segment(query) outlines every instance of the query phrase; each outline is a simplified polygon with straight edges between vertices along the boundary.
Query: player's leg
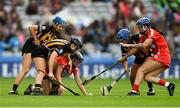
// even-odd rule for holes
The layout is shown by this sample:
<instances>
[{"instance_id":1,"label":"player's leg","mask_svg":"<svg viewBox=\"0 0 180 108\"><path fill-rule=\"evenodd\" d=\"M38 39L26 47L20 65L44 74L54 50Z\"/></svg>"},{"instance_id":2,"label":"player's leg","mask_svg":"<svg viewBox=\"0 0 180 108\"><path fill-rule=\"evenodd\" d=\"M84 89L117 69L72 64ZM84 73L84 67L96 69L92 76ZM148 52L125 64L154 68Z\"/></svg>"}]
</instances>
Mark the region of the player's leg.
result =
<instances>
[{"instance_id":1,"label":"player's leg","mask_svg":"<svg viewBox=\"0 0 180 108\"><path fill-rule=\"evenodd\" d=\"M146 60L139 68L136 75L135 81L132 88L132 95L136 95L139 90L139 86L142 81L144 78L145 74L146 74L153 71L160 69L162 66L161 64L155 61L151 60Z\"/></svg>"},{"instance_id":2,"label":"player's leg","mask_svg":"<svg viewBox=\"0 0 180 108\"><path fill-rule=\"evenodd\" d=\"M131 68L130 78L131 86L133 86L136 74L136 73L138 69L141 65L142 64L138 64L134 63Z\"/></svg>"},{"instance_id":3,"label":"player's leg","mask_svg":"<svg viewBox=\"0 0 180 108\"><path fill-rule=\"evenodd\" d=\"M12 89L9 93L10 94L18 94L17 89L19 85L24 78L25 76L28 72L31 66L32 59L31 58L31 53L24 53L23 56L22 68L21 72L17 75L14 83Z\"/></svg>"},{"instance_id":4,"label":"player's leg","mask_svg":"<svg viewBox=\"0 0 180 108\"><path fill-rule=\"evenodd\" d=\"M38 71L38 70L42 70L42 71L46 72L46 60L44 58L38 57L34 57L36 58L33 58L34 63L36 68L38 72L37 76L36 77L35 86L34 93L32 94L37 95L41 95L42 94L41 87L42 81L45 75L44 73Z\"/></svg>"},{"instance_id":5,"label":"player's leg","mask_svg":"<svg viewBox=\"0 0 180 108\"><path fill-rule=\"evenodd\" d=\"M148 89L149 87L147 94L149 96L154 96L155 95L155 91L152 83L147 81Z\"/></svg>"},{"instance_id":6,"label":"player's leg","mask_svg":"<svg viewBox=\"0 0 180 108\"><path fill-rule=\"evenodd\" d=\"M61 65L57 65L57 69L54 73L54 75L57 81L58 81L62 83L62 76L61 76L63 71L63 67ZM59 86L58 89L58 94L60 94L60 95L64 92L65 88L63 86ZM55 87L57 88L57 85L55 83L54 86ZM53 85L52 83L52 87L53 89ZM58 83L58 85L59 85L59 84Z\"/></svg>"},{"instance_id":7,"label":"player's leg","mask_svg":"<svg viewBox=\"0 0 180 108\"><path fill-rule=\"evenodd\" d=\"M148 73L145 75L145 79L146 81L154 83L162 86L167 87L167 89L169 93L170 96L173 96L175 87L175 84L173 83L171 83L165 80L161 79L158 77L160 74L161 73L165 70L163 67L159 69Z\"/></svg>"}]
</instances>

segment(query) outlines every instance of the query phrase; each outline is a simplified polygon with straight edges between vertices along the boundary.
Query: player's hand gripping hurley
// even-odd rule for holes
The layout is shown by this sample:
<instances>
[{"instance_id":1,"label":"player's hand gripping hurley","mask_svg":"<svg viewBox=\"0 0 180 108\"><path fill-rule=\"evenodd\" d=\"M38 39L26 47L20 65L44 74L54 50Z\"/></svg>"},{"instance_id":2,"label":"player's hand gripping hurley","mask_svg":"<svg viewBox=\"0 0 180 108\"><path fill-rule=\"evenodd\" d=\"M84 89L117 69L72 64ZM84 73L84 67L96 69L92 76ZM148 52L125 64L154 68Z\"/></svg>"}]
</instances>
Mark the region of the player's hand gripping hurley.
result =
<instances>
[{"instance_id":1,"label":"player's hand gripping hurley","mask_svg":"<svg viewBox=\"0 0 180 108\"><path fill-rule=\"evenodd\" d=\"M43 73L47 76L50 81L53 81L51 80L55 81L62 86L72 93L72 94L76 96L80 96L80 94L75 92L63 84L56 80L51 78L50 77L47 73L41 70L37 70Z\"/></svg>"},{"instance_id":2,"label":"player's hand gripping hurley","mask_svg":"<svg viewBox=\"0 0 180 108\"><path fill-rule=\"evenodd\" d=\"M107 86L102 87L101 90L101 94L104 96L108 95L108 94L111 90L114 85L127 73L129 72L124 71L126 72L124 72L114 81L109 85Z\"/></svg>"},{"instance_id":3,"label":"player's hand gripping hurley","mask_svg":"<svg viewBox=\"0 0 180 108\"><path fill-rule=\"evenodd\" d=\"M89 79L87 79L81 84L86 85L90 82L96 78L100 75L107 71L107 70L111 69L120 63L118 62L117 62L112 65L106 68L106 69L94 76Z\"/></svg>"}]
</instances>

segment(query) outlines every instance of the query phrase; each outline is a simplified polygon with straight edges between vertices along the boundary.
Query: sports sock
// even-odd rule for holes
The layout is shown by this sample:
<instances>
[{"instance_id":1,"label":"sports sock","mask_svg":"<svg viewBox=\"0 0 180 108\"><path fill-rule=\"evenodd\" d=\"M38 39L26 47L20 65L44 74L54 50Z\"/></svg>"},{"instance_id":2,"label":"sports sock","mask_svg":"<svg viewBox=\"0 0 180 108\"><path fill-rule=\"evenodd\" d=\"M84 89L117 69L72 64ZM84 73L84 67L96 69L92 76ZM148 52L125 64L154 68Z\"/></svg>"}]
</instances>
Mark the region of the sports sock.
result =
<instances>
[{"instance_id":1,"label":"sports sock","mask_svg":"<svg viewBox=\"0 0 180 108\"><path fill-rule=\"evenodd\" d=\"M160 79L158 83L160 85L167 87L169 84L170 83L164 80Z\"/></svg>"},{"instance_id":2,"label":"sports sock","mask_svg":"<svg viewBox=\"0 0 180 108\"><path fill-rule=\"evenodd\" d=\"M18 86L17 84L13 84L13 86L12 90L15 91L17 90Z\"/></svg>"},{"instance_id":3,"label":"sports sock","mask_svg":"<svg viewBox=\"0 0 180 108\"><path fill-rule=\"evenodd\" d=\"M136 92L136 94L139 90L139 85L137 84L133 84L132 92Z\"/></svg>"},{"instance_id":4,"label":"sports sock","mask_svg":"<svg viewBox=\"0 0 180 108\"><path fill-rule=\"evenodd\" d=\"M167 82L167 80L164 86L167 87L169 86L170 82Z\"/></svg>"},{"instance_id":5,"label":"sports sock","mask_svg":"<svg viewBox=\"0 0 180 108\"><path fill-rule=\"evenodd\" d=\"M154 88L153 87L153 84L151 82L147 82L149 90L150 89Z\"/></svg>"},{"instance_id":6,"label":"sports sock","mask_svg":"<svg viewBox=\"0 0 180 108\"><path fill-rule=\"evenodd\" d=\"M36 87L40 88L41 86L41 84L35 84L35 88Z\"/></svg>"}]
</instances>

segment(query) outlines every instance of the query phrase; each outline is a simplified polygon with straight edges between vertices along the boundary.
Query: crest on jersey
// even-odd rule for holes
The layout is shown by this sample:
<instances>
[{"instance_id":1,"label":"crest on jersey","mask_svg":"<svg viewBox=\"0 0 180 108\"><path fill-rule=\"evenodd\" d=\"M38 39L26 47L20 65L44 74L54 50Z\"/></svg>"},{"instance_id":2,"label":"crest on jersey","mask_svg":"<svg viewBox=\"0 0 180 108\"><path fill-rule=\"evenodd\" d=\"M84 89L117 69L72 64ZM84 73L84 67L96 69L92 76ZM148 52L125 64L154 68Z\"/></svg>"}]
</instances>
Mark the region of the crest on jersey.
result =
<instances>
[{"instance_id":1,"label":"crest on jersey","mask_svg":"<svg viewBox=\"0 0 180 108\"><path fill-rule=\"evenodd\" d=\"M42 30L45 30L46 28L46 26L42 26Z\"/></svg>"},{"instance_id":2,"label":"crest on jersey","mask_svg":"<svg viewBox=\"0 0 180 108\"><path fill-rule=\"evenodd\" d=\"M63 53L63 49L61 49L57 51L59 52L57 53L62 54Z\"/></svg>"}]
</instances>

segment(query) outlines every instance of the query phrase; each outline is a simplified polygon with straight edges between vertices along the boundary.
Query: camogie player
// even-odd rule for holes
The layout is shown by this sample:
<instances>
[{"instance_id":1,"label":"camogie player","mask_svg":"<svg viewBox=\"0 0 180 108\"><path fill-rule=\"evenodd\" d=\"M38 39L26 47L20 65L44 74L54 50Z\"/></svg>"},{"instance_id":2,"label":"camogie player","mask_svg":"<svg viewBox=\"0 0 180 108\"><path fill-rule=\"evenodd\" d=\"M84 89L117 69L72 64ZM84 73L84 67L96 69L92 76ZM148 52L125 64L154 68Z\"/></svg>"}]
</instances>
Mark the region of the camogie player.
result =
<instances>
[{"instance_id":1,"label":"camogie player","mask_svg":"<svg viewBox=\"0 0 180 108\"><path fill-rule=\"evenodd\" d=\"M52 70L53 71L55 57L60 56L65 56L75 52L75 51L79 50L82 46L82 45L81 41L77 38L71 38L70 42L66 40L59 39L55 39L47 42L37 49L35 49L32 53L33 62L35 63L35 66L38 72L38 76L37 74L36 79L35 88L33 94L36 95L40 95L42 94L41 87L42 81L45 75L45 74L39 71L40 70L44 72L49 68L49 74Z\"/></svg>"},{"instance_id":2,"label":"camogie player","mask_svg":"<svg viewBox=\"0 0 180 108\"><path fill-rule=\"evenodd\" d=\"M28 72L31 66L32 59L31 58L31 54L33 50L37 48L42 44L47 41L49 41L55 38L57 38L56 36L62 32L63 32L65 27L66 23L63 19L59 17L55 17L52 22L54 23L51 25L33 25L29 27L29 30L31 34L31 36L25 43L22 50L23 61L22 64L22 68L21 72L17 75L13 85L12 90L8 93L11 94L20 94L17 91L17 89L19 85L25 76Z\"/></svg>"},{"instance_id":3,"label":"camogie player","mask_svg":"<svg viewBox=\"0 0 180 108\"><path fill-rule=\"evenodd\" d=\"M66 56L59 56L55 58L54 63L54 72L53 74L57 81L61 82L62 83L61 77L64 75L68 75L68 76L73 74L76 82L78 86L84 95L88 95L87 94L85 87L81 84L81 81L79 77L79 71L78 66L81 62L82 64L83 58L82 54L78 51L77 51L71 54L70 55L70 60L72 61L72 69L70 69L70 65L68 64L69 60L69 58ZM42 84L42 89L43 95L58 95L59 93L61 96L64 91L64 88L58 84L52 82L51 85L49 80L48 79L49 83L45 85ZM26 95L30 95L32 92L34 87L30 84L28 88L25 90L24 94ZM45 81L44 79L43 81Z\"/></svg>"},{"instance_id":4,"label":"camogie player","mask_svg":"<svg viewBox=\"0 0 180 108\"><path fill-rule=\"evenodd\" d=\"M133 96L137 96L139 91L139 86L141 83L143 79L144 79L149 82L163 86L167 88L169 95L169 96L173 96L175 88L175 84L159 78L160 73L161 73L170 66L171 60L170 53L167 42L166 42L162 33L157 30L153 28L151 28L151 22L149 18L143 17L138 20L136 24L137 25L142 36L141 36L138 44L126 44L122 43L121 45L125 47L137 48L138 49L145 51L149 49L150 48L152 49L152 53L150 57L147 57L143 63L139 68L137 71L136 77L133 85L132 90L128 95ZM133 54L129 53L121 59L120 58L119 62L122 62L129 56Z\"/></svg>"},{"instance_id":5,"label":"camogie player","mask_svg":"<svg viewBox=\"0 0 180 108\"><path fill-rule=\"evenodd\" d=\"M129 52L135 52L132 54L136 56L135 57L134 63L131 68L130 78L131 86L133 86L136 74L138 69L143 63L148 56L147 54L141 51L139 51L134 48L129 48L121 46L122 54L122 56L124 56ZM116 35L117 40L120 42L128 44L134 44L139 42L139 34L136 34L136 30L137 31L135 26L132 26L131 28L131 32L127 29L126 28L119 30L117 34ZM152 83L147 82L149 90L148 89L147 95L151 96L156 94L155 93ZM128 64L127 57L123 62L125 69L126 72L128 72Z\"/></svg>"},{"instance_id":6,"label":"camogie player","mask_svg":"<svg viewBox=\"0 0 180 108\"><path fill-rule=\"evenodd\" d=\"M74 78L79 88L84 95L88 95L84 86L83 86L81 81L79 77L78 70L78 65L83 61L83 57L81 53L78 51L74 52L76 53L70 54L70 58L67 56L60 56L56 57L55 62L54 60L54 65L57 66L55 73L53 74L56 79L60 82L62 83L62 79L61 77L64 72L66 72L67 75L72 75L73 73L74 77ZM59 94L62 94L64 91L64 87L62 86L60 86L59 90ZM52 75L52 73L49 73L49 75Z\"/></svg>"}]
</instances>

